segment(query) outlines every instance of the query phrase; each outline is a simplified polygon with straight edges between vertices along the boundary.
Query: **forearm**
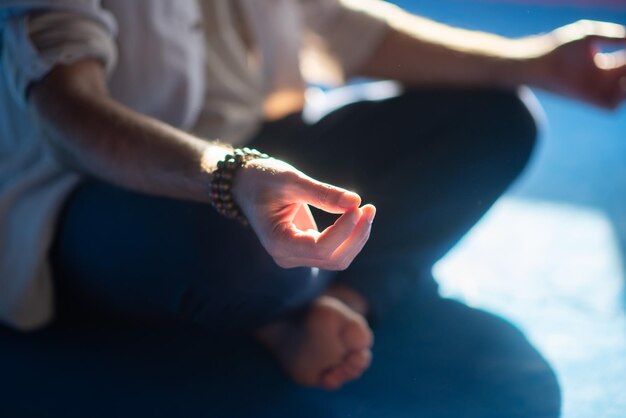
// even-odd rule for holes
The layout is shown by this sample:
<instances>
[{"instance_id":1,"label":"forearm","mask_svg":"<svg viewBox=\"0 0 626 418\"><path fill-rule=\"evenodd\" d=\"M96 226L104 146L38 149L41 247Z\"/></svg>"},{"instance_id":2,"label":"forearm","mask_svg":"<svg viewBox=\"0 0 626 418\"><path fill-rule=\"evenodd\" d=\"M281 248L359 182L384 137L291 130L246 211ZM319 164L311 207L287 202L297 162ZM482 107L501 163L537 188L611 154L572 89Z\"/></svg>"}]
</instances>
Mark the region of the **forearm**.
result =
<instances>
[{"instance_id":1,"label":"forearm","mask_svg":"<svg viewBox=\"0 0 626 418\"><path fill-rule=\"evenodd\" d=\"M408 85L450 85L457 86L514 87L521 84L533 83L536 58L550 49L545 38L539 37L519 39L509 39L496 35L454 28L397 10L388 16L391 27L383 40L363 67L359 75L377 78L394 79Z\"/></svg>"},{"instance_id":2,"label":"forearm","mask_svg":"<svg viewBox=\"0 0 626 418\"><path fill-rule=\"evenodd\" d=\"M109 98L97 62L76 63L74 68L57 68L33 89L31 102L34 116L47 135L56 154L63 163L78 171L133 190L152 194L199 201L207 201L211 172L217 162L228 152L229 148L199 139L149 117L133 111Z\"/></svg>"}]
</instances>

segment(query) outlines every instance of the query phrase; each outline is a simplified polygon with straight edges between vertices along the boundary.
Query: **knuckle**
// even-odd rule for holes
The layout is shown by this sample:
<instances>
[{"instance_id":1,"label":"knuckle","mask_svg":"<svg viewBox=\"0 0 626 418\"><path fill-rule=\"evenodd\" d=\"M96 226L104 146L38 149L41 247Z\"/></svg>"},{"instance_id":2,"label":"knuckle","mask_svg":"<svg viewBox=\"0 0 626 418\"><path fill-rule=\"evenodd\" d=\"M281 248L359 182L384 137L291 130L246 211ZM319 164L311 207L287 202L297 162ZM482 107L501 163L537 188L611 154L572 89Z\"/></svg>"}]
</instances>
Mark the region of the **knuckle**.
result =
<instances>
[{"instance_id":1,"label":"knuckle","mask_svg":"<svg viewBox=\"0 0 626 418\"><path fill-rule=\"evenodd\" d=\"M283 180L289 183L294 183L299 181L303 179L302 178L300 174L294 171L288 170L287 171L283 171L281 174Z\"/></svg>"}]
</instances>

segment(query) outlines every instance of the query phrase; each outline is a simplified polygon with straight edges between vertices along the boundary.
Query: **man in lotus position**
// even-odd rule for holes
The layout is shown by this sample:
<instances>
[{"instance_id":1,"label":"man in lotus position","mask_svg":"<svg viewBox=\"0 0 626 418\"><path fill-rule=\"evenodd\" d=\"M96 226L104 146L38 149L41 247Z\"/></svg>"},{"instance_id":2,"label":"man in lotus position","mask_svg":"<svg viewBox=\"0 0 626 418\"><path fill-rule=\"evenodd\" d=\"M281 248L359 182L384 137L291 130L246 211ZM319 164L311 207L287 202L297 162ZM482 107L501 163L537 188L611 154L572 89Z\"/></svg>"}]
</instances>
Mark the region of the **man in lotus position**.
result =
<instances>
[{"instance_id":1,"label":"man in lotus position","mask_svg":"<svg viewBox=\"0 0 626 418\"><path fill-rule=\"evenodd\" d=\"M193 322L215 333L254 333L298 384L334 389L360 376L370 365L373 336L369 325L403 297L410 297L436 261L468 231L524 168L534 145L537 125L517 89L523 85L535 86L613 110L626 96L626 64L622 53L596 54L595 41L625 44L624 26L583 20L535 37L513 39L449 27L405 12L389 4L373 0L153 0L145 3L122 0L1 0L0 5L0 107L0 319L23 331L44 325L52 317L55 297L63 309L153 320L172 318ZM355 76L398 81L404 91L386 99L357 101L340 107L315 122L303 119L305 80L343 80ZM232 149L246 146L272 157ZM227 216L248 222L245 227Z\"/></svg>"}]
</instances>

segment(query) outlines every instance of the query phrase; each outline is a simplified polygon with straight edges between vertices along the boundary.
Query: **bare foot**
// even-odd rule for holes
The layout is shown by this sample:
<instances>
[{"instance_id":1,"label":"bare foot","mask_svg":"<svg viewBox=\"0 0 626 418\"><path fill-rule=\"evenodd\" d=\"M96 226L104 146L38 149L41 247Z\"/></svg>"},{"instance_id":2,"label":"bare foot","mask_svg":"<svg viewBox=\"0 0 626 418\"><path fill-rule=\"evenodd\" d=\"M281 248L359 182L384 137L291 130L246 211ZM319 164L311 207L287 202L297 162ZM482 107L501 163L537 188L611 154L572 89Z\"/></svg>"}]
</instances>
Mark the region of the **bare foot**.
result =
<instances>
[{"instance_id":1,"label":"bare foot","mask_svg":"<svg viewBox=\"0 0 626 418\"><path fill-rule=\"evenodd\" d=\"M364 317L336 298L328 295L320 297L313 302L306 313L300 318L281 320L263 327L257 334L258 339L273 352L282 366L295 382L302 385L319 387L330 390L337 389L346 383L359 377L369 367L371 360L371 347L373 343L373 335Z\"/></svg>"}]
</instances>

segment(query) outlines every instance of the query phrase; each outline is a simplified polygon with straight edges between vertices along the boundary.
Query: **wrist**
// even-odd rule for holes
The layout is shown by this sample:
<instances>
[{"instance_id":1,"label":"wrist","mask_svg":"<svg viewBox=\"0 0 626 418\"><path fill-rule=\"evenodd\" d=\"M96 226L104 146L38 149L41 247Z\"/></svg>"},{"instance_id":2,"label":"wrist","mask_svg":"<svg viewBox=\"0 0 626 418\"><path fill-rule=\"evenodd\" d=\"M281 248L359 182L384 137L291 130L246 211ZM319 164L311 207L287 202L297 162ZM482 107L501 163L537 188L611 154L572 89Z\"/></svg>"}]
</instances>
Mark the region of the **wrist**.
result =
<instances>
[{"instance_id":1,"label":"wrist","mask_svg":"<svg viewBox=\"0 0 626 418\"><path fill-rule=\"evenodd\" d=\"M236 175L251 161L259 159L266 159L270 157L256 150L245 147L243 148L237 148L225 155L223 159L217 162L216 168L212 173L210 184L210 202L218 213L230 219L236 220L244 225L248 225L248 221L240 206L239 200L236 195L234 184Z\"/></svg>"},{"instance_id":2,"label":"wrist","mask_svg":"<svg viewBox=\"0 0 626 418\"><path fill-rule=\"evenodd\" d=\"M202 153L201 160L201 168L204 173L208 175L210 184L213 174L217 169L218 163L223 160L226 156L234 151L234 147L228 144L223 144L219 142L210 142L205 148Z\"/></svg>"},{"instance_id":3,"label":"wrist","mask_svg":"<svg viewBox=\"0 0 626 418\"><path fill-rule=\"evenodd\" d=\"M511 40L508 58L511 63L511 71L505 73L508 77L508 84L513 87L521 85L528 85L542 87L548 84L551 72L551 67L549 61L549 54L553 49L553 41L547 36L543 35Z\"/></svg>"}]
</instances>

